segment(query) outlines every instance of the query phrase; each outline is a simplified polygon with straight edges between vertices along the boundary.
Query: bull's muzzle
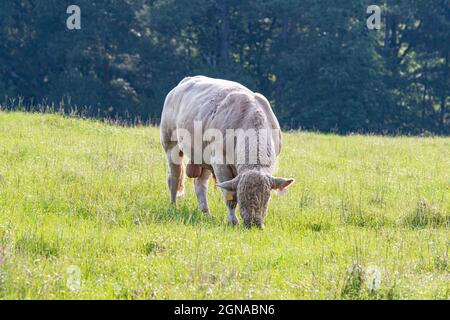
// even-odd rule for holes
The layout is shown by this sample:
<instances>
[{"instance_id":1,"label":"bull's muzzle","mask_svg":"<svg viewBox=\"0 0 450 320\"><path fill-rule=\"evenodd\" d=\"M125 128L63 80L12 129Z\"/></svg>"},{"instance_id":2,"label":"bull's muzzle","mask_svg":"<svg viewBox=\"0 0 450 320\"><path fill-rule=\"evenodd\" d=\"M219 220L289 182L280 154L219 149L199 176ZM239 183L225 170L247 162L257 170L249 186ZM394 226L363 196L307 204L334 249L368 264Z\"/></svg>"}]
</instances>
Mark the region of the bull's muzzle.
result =
<instances>
[{"instance_id":1,"label":"bull's muzzle","mask_svg":"<svg viewBox=\"0 0 450 320\"><path fill-rule=\"evenodd\" d=\"M264 228L265 227L263 222L259 219L244 219L244 226L249 229L253 227L259 228L259 229L263 230Z\"/></svg>"}]
</instances>

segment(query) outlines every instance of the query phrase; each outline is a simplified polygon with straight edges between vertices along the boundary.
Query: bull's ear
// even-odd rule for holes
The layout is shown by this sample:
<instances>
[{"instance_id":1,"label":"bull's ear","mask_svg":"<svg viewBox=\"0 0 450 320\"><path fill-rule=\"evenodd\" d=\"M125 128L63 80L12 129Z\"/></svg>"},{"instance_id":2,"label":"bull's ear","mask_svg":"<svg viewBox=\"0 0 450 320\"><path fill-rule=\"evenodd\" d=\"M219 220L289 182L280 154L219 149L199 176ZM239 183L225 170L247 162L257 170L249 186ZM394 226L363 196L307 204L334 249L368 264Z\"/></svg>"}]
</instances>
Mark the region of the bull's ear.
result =
<instances>
[{"instance_id":1,"label":"bull's ear","mask_svg":"<svg viewBox=\"0 0 450 320\"><path fill-rule=\"evenodd\" d=\"M272 177L272 189L282 191L287 188L293 183L294 183L294 179L290 179L282 178Z\"/></svg>"},{"instance_id":2,"label":"bull's ear","mask_svg":"<svg viewBox=\"0 0 450 320\"><path fill-rule=\"evenodd\" d=\"M220 183L217 184L217 186L225 190L230 191L236 191L237 187L240 177L238 176L234 178L234 179Z\"/></svg>"}]
</instances>

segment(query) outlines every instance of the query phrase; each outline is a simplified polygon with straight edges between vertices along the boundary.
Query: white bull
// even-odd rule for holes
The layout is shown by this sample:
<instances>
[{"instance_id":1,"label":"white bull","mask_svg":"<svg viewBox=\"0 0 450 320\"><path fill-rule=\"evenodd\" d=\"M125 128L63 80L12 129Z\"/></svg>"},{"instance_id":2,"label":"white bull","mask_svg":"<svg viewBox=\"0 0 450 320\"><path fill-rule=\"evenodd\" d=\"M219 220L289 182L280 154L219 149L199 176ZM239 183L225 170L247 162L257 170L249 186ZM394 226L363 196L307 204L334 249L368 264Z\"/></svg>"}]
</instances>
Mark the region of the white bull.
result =
<instances>
[{"instance_id":1,"label":"white bull","mask_svg":"<svg viewBox=\"0 0 450 320\"><path fill-rule=\"evenodd\" d=\"M170 191L171 203L175 204L176 198L184 193L185 175L195 178L194 184L199 206L202 212L209 213L207 198L207 181L213 174L218 181L218 186L222 188L228 209L228 222L237 225L236 207L239 203L242 218L246 227L254 225L262 228L272 190L283 190L293 183L294 179L277 178L272 176L277 158L281 149L281 132L280 127L267 99L262 95L251 91L239 83L200 76L184 78L166 97L161 120L161 142L167 155L169 165L168 184ZM183 163L183 156L189 157L190 161L186 168Z\"/></svg>"}]
</instances>

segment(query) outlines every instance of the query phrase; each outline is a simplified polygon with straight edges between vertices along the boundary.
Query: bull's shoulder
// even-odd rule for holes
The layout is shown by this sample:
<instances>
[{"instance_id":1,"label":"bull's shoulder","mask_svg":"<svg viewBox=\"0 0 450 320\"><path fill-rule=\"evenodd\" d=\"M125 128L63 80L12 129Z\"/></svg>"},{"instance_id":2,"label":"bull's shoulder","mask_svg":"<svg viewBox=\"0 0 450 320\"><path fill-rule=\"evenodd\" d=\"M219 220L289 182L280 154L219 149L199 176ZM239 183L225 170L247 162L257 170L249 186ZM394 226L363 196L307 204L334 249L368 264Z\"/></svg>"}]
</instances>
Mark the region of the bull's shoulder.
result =
<instances>
[{"instance_id":1,"label":"bull's shoulder","mask_svg":"<svg viewBox=\"0 0 450 320\"><path fill-rule=\"evenodd\" d=\"M278 121L271 107L269 102L263 95L259 93L255 93L254 96L260 108L262 108L265 113L268 120L270 124L273 129L280 129L280 126Z\"/></svg>"},{"instance_id":2,"label":"bull's shoulder","mask_svg":"<svg viewBox=\"0 0 450 320\"><path fill-rule=\"evenodd\" d=\"M281 151L282 142L281 129L279 123L279 122L276 117L268 100L262 94L256 93L254 95L258 105L262 108L272 129L276 131L273 132L273 137L276 149L277 156Z\"/></svg>"}]
</instances>

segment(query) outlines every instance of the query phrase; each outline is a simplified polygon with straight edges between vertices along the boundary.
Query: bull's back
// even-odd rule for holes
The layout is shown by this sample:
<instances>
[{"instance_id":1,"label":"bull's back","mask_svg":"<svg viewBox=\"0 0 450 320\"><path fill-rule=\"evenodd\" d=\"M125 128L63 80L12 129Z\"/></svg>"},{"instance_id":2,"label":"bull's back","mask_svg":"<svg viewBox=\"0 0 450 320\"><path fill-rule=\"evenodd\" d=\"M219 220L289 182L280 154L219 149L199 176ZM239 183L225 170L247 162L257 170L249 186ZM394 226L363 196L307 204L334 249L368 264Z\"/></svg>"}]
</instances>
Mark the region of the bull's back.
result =
<instances>
[{"instance_id":1,"label":"bull's back","mask_svg":"<svg viewBox=\"0 0 450 320\"><path fill-rule=\"evenodd\" d=\"M162 118L162 124L169 121L175 128L182 128L190 130L193 125L194 121L207 121L212 109L216 108L226 97L229 94L233 92L245 92L246 94L253 95L251 91L238 83L230 81L210 78L202 76L184 78L167 96L164 106Z\"/></svg>"},{"instance_id":2,"label":"bull's back","mask_svg":"<svg viewBox=\"0 0 450 320\"><path fill-rule=\"evenodd\" d=\"M270 105L265 97L255 93L238 83L230 81L199 76L185 78L167 95L163 110L161 125L161 129L162 139L168 139L174 130L181 128L193 133L195 120L201 122L204 130L214 126L214 129L224 129L241 128L244 124L246 116L251 118L251 114L245 114L252 111L251 105L264 111L266 118L268 127L275 129L279 129L279 125L277 120L271 109ZM281 136L275 134L274 139L275 144L281 146Z\"/></svg>"}]
</instances>

